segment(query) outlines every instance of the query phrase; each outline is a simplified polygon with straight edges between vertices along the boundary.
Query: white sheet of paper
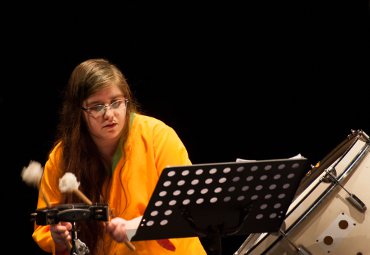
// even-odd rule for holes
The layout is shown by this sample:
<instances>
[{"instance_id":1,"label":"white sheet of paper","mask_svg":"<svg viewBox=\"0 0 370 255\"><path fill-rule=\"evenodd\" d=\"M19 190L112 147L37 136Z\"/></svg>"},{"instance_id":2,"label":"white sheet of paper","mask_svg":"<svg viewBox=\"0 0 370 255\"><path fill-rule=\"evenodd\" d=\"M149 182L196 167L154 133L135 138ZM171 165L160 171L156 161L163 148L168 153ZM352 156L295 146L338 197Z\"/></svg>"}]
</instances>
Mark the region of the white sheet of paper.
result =
<instances>
[{"instance_id":1,"label":"white sheet of paper","mask_svg":"<svg viewBox=\"0 0 370 255\"><path fill-rule=\"evenodd\" d=\"M138 216L140 217L137 217L127 221L126 226L126 233L128 237L129 241L135 235L140 223L143 216Z\"/></svg>"},{"instance_id":2,"label":"white sheet of paper","mask_svg":"<svg viewBox=\"0 0 370 255\"><path fill-rule=\"evenodd\" d=\"M238 158L237 157L236 162L258 162L258 160L244 159ZM300 153L292 157L291 157L287 159L300 159L304 158Z\"/></svg>"}]
</instances>

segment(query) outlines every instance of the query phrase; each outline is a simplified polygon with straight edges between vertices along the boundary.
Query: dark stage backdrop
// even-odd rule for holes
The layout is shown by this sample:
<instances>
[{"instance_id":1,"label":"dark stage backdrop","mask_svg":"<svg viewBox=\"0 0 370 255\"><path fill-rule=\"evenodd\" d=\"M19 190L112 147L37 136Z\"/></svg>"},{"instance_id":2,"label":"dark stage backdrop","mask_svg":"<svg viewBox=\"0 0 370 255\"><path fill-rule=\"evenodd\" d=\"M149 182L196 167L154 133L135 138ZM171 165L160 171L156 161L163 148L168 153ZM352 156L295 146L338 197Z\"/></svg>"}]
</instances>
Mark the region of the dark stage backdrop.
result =
<instances>
[{"instance_id":1,"label":"dark stage backdrop","mask_svg":"<svg viewBox=\"0 0 370 255\"><path fill-rule=\"evenodd\" d=\"M145 113L161 119L175 129L187 147L193 163L208 163L233 161L237 158L262 159L288 157L301 153L314 165L346 137L352 129L361 129L370 134L370 102L368 94L369 74L369 7L367 1L354 6L339 2L322 4L289 2L215 3L156 3L123 3L119 6L108 3L97 5L88 2L87 6L25 3L4 8L1 17L2 44L1 48L2 84L0 91L1 119L1 134L3 186L1 194L4 244L15 251L23 250L30 254L42 254L31 238L32 230L30 215L35 209L37 192L21 181L20 172L32 160L45 161L54 138L62 90L74 66L87 58L104 57L113 61L124 71L135 95ZM229 255L237 250L245 237L234 237L223 239L223 255Z\"/></svg>"}]
</instances>

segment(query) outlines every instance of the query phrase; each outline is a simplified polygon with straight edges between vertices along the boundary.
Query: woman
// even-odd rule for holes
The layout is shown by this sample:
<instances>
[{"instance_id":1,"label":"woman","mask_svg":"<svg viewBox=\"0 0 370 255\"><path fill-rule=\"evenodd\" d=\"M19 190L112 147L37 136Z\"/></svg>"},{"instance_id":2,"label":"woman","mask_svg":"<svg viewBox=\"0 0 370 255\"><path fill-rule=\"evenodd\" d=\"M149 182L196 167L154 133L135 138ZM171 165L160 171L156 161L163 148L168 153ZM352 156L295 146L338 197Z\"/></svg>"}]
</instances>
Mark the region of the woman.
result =
<instances>
[{"instance_id":1,"label":"woman","mask_svg":"<svg viewBox=\"0 0 370 255\"><path fill-rule=\"evenodd\" d=\"M110 221L104 224L98 221L78 220L78 239L85 243L91 254L172 254L201 255L206 253L198 237L161 240L139 241L133 242L134 251L129 249L125 226L126 220L130 220L143 214L162 171L166 166L185 165L191 164L186 148L174 130L161 121L138 113L128 84L123 74L115 65L104 59L90 59L79 64L72 72L65 93L60 122L58 127L59 135L45 165L39 189L38 208L43 208L50 205L82 203L78 196L62 194L58 187L60 178L67 172L74 173L80 185L78 189L94 203L101 203L109 205L113 215ZM71 222L60 222L52 225L35 225L33 238L44 251L56 254L70 254L71 231L72 227Z\"/></svg>"}]
</instances>

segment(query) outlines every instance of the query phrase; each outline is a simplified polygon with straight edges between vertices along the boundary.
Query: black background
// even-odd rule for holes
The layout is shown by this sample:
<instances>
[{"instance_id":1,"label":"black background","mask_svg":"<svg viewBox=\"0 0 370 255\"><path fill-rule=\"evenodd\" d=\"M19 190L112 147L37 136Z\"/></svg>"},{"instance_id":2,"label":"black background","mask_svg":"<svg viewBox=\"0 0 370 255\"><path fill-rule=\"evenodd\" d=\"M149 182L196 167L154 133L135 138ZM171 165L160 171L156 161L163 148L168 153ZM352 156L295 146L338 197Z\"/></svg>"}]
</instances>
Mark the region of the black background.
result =
<instances>
[{"instance_id":1,"label":"black background","mask_svg":"<svg viewBox=\"0 0 370 255\"><path fill-rule=\"evenodd\" d=\"M370 133L369 64L369 1L359 2L355 5L345 1L325 2L280 2L252 1L195 3L174 1L170 2L141 3L132 1L118 4L89 2L86 6L66 3L41 4L29 3L10 4L1 10L1 71L2 75L0 92L1 118L2 171L4 185L1 193L4 245L15 252L23 250L30 254L42 254L32 239L32 226L29 215L35 210L37 191L21 181L20 172L31 160L45 161L54 138L62 90L74 66L87 58L105 57L117 64L126 75L134 93L145 113L161 119L175 129L187 147L193 163L234 161L237 157L255 159L288 157L301 153L314 165L355 129L360 129ZM223 255L230 255L238 249L244 237L223 239Z\"/></svg>"}]
</instances>

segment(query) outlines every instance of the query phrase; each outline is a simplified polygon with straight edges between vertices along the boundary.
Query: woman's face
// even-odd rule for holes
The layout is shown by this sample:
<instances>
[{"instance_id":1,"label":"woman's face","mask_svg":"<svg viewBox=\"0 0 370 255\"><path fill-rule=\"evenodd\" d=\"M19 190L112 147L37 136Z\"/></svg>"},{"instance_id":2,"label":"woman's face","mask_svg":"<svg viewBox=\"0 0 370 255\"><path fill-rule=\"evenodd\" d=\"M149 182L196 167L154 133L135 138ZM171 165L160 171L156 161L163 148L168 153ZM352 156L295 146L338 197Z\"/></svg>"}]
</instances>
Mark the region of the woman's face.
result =
<instances>
[{"instance_id":1,"label":"woman's face","mask_svg":"<svg viewBox=\"0 0 370 255\"><path fill-rule=\"evenodd\" d=\"M118 87L114 85L111 85L99 91L92 95L83 102L84 116L90 133L94 141L98 144L111 141L115 142L119 140L121 132L125 124L126 108L126 100Z\"/></svg>"}]
</instances>

